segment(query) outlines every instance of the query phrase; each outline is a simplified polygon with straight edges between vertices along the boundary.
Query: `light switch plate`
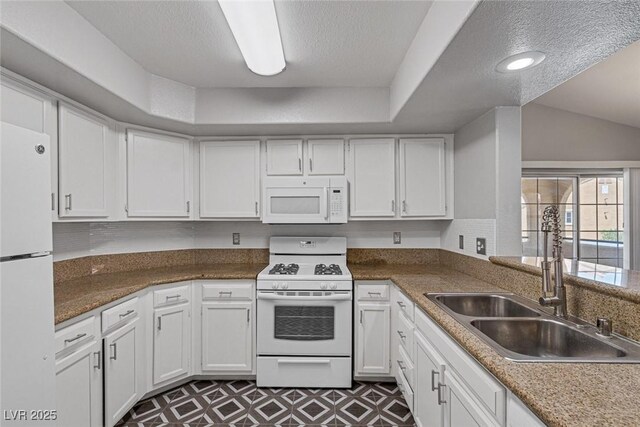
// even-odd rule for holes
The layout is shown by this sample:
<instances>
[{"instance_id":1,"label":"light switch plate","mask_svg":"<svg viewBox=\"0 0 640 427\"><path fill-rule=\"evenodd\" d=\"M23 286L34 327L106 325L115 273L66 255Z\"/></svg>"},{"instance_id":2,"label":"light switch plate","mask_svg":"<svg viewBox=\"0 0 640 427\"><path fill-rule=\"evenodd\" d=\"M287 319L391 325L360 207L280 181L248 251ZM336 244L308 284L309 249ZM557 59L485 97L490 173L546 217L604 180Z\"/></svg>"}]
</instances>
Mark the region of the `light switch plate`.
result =
<instances>
[{"instance_id":1,"label":"light switch plate","mask_svg":"<svg viewBox=\"0 0 640 427\"><path fill-rule=\"evenodd\" d=\"M393 235L393 243L396 244L401 244L401 232L394 232Z\"/></svg>"},{"instance_id":2,"label":"light switch plate","mask_svg":"<svg viewBox=\"0 0 640 427\"><path fill-rule=\"evenodd\" d=\"M486 238L477 238L476 241L476 250L477 254L486 255Z\"/></svg>"},{"instance_id":3,"label":"light switch plate","mask_svg":"<svg viewBox=\"0 0 640 427\"><path fill-rule=\"evenodd\" d=\"M459 235L459 249L463 250L464 248L464 237L463 235Z\"/></svg>"},{"instance_id":4,"label":"light switch plate","mask_svg":"<svg viewBox=\"0 0 640 427\"><path fill-rule=\"evenodd\" d=\"M232 244L235 245L240 245L240 233L232 233Z\"/></svg>"}]
</instances>

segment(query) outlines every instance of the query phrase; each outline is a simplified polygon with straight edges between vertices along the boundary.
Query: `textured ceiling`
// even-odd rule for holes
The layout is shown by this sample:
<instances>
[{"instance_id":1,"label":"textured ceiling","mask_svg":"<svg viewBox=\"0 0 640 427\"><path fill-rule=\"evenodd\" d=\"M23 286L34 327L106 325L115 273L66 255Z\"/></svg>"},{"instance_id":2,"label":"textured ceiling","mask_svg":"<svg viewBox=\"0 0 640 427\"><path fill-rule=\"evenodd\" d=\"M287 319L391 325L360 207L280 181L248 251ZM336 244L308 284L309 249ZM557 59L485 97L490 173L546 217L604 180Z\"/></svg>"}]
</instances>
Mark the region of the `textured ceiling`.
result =
<instances>
[{"instance_id":1,"label":"textured ceiling","mask_svg":"<svg viewBox=\"0 0 640 427\"><path fill-rule=\"evenodd\" d=\"M607 120L618 123L640 128L640 40L558 86L535 100L534 102L552 107Z\"/></svg>"},{"instance_id":2,"label":"textured ceiling","mask_svg":"<svg viewBox=\"0 0 640 427\"><path fill-rule=\"evenodd\" d=\"M68 1L66 2L127 54L151 73L197 87L360 87L367 86L388 87L431 3L426 1L276 1L276 9L288 68L280 75L273 77L261 77L250 72L246 67L217 1Z\"/></svg>"}]
</instances>

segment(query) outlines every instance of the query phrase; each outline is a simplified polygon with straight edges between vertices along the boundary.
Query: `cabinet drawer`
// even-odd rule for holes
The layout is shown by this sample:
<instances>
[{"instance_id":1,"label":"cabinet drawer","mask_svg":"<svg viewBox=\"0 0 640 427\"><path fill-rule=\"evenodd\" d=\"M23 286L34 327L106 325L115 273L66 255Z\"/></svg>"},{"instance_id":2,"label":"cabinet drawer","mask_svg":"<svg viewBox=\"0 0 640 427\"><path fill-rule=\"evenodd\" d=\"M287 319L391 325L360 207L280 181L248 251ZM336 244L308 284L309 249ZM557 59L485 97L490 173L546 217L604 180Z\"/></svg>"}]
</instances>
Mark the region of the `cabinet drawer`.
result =
<instances>
[{"instance_id":1,"label":"cabinet drawer","mask_svg":"<svg viewBox=\"0 0 640 427\"><path fill-rule=\"evenodd\" d=\"M397 330L393 333L396 333L399 337L399 341L401 345L410 356L414 355L413 354L414 344L414 325L404 314L400 312L398 315Z\"/></svg>"},{"instance_id":2,"label":"cabinet drawer","mask_svg":"<svg viewBox=\"0 0 640 427\"><path fill-rule=\"evenodd\" d=\"M250 300L254 299L253 282L247 282L221 281L223 282L209 283L202 284L202 300Z\"/></svg>"},{"instance_id":3,"label":"cabinet drawer","mask_svg":"<svg viewBox=\"0 0 640 427\"><path fill-rule=\"evenodd\" d=\"M390 285L385 281L366 281L366 282L358 284L356 290L356 299L360 301L389 301L389 293Z\"/></svg>"},{"instance_id":4,"label":"cabinet drawer","mask_svg":"<svg viewBox=\"0 0 640 427\"><path fill-rule=\"evenodd\" d=\"M398 387L401 392L410 411L412 414L414 411L414 393L412 389L409 385L400 368L396 365L396 375L395 375Z\"/></svg>"},{"instance_id":5,"label":"cabinet drawer","mask_svg":"<svg viewBox=\"0 0 640 427\"><path fill-rule=\"evenodd\" d=\"M415 388L415 367L413 361L404 348L400 344L399 349L399 357L397 361L398 368L403 374L412 390L416 389Z\"/></svg>"},{"instance_id":6,"label":"cabinet drawer","mask_svg":"<svg viewBox=\"0 0 640 427\"><path fill-rule=\"evenodd\" d=\"M93 316L60 330L55 333L55 352L56 354L62 351L78 346L78 344L85 343L89 340L94 338L96 330L95 325L95 317Z\"/></svg>"},{"instance_id":7,"label":"cabinet drawer","mask_svg":"<svg viewBox=\"0 0 640 427\"><path fill-rule=\"evenodd\" d=\"M395 294L397 295L397 299L393 303L398 305L401 312L405 314L405 316L413 322L414 320L414 304L411 299L399 290Z\"/></svg>"},{"instance_id":8,"label":"cabinet drawer","mask_svg":"<svg viewBox=\"0 0 640 427\"><path fill-rule=\"evenodd\" d=\"M494 418L501 425L505 425L506 399L506 388L488 372L471 356L455 342L432 320L420 310L416 310L416 327L439 352L447 362L448 366L456 372L465 386Z\"/></svg>"},{"instance_id":9,"label":"cabinet drawer","mask_svg":"<svg viewBox=\"0 0 640 427\"><path fill-rule=\"evenodd\" d=\"M190 300L190 285L183 285L160 290L154 291L154 307L165 306L169 304L174 304L186 302Z\"/></svg>"},{"instance_id":10,"label":"cabinet drawer","mask_svg":"<svg viewBox=\"0 0 640 427\"><path fill-rule=\"evenodd\" d=\"M139 299L136 297L102 312L102 331L103 333L114 326L128 321L138 316L139 309L138 304Z\"/></svg>"}]
</instances>

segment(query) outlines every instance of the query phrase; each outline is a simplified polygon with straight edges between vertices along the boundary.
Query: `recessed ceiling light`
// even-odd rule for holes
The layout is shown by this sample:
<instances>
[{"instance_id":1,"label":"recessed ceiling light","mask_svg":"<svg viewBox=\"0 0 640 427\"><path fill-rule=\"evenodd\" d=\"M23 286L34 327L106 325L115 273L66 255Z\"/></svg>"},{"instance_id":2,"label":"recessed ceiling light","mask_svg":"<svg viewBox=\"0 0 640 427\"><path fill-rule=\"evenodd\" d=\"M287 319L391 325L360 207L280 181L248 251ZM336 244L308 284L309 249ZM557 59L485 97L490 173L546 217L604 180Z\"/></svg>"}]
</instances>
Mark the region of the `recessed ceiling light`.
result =
<instances>
[{"instance_id":1,"label":"recessed ceiling light","mask_svg":"<svg viewBox=\"0 0 640 427\"><path fill-rule=\"evenodd\" d=\"M506 58L496 65L496 70L500 72L505 73L523 70L537 65L545 59L545 54L538 51L529 51L510 56Z\"/></svg>"},{"instance_id":2,"label":"recessed ceiling light","mask_svg":"<svg viewBox=\"0 0 640 427\"><path fill-rule=\"evenodd\" d=\"M286 66L275 9L274 0L252 0L248 1L228 0L218 0L220 6L229 25L240 50L249 69L255 73L264 76L271 76L282 72Z\"/></svg>"}]
</instances>

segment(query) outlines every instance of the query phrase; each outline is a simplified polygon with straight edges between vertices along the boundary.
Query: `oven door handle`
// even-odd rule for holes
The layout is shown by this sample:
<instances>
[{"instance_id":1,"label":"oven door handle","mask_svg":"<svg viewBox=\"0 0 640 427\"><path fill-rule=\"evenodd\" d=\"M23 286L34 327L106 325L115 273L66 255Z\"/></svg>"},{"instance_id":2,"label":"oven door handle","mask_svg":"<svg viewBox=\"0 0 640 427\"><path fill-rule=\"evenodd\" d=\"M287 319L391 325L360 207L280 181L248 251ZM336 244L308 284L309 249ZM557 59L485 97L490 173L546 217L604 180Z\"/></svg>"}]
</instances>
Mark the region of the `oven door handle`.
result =
<instances>
[{"instance_id":1,"label":"oven door handle","mask_svg":"<svg viewBox=\"0 0 640 427\"><path fill-rule=\"evenodd\" d=\"M301 365L320 364L331 364L331 360L329 359L278 359L277 362L279 364L297 364Z\"/></svg>"},{"instance_id":2,"label":"oven door handle","mask_svg":"<svg viewBox=\"0 0 640 427\"><path fill-rule=\"evenodd\" d=\"M268 292L257 292L257 299L262 300L269 300L292 301L314 301L318 302L325 301L340 301L351 300L351 293L341 294L335 294L327 296L290 296L278 295L274 293Z\"/></svg>"}]
</instances>

